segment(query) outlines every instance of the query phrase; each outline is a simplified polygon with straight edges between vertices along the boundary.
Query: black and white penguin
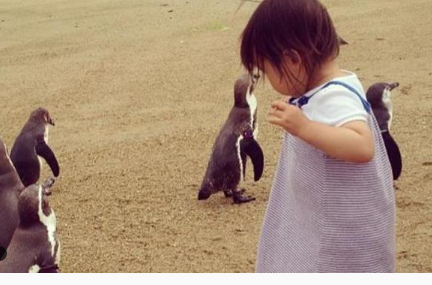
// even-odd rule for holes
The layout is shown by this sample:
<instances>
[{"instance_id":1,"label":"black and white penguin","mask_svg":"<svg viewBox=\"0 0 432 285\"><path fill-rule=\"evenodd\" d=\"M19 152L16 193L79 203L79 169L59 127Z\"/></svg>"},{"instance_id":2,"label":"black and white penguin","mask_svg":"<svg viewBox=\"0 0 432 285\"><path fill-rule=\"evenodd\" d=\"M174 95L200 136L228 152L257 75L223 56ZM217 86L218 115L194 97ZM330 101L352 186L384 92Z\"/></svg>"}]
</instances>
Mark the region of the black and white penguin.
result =
<instances>
[{"instance_id":1,"label":"black and white penguin","mask_svg":"<svg viewBox=\"0 0 432 285\"><path fill-rule=\"evenodd\" d=\"M226 197L233 197L234 203L243 203L255 200L254 197L242 195L244 191L237 188L241 180L243 180L245 175L247 155L251 158L254 168L254 177L255 181L259 180L263 172L264 162L264 156L260 146L256 140L258 131L257 116L257 100L253 93L257 78L247 75L243 75L235 82L234 91L234 97L235 101L227 120L220 131L218 136L215 142L208 166L198 196L198 200L203 200L207 199L216 192L223 191Z\"/></svg>"},{"instance_id":2,"label":"black and white penguin","mask_svg":"<svg viewBox=\"0 0 432 285\"><path fill-rule=\"evenodd\" d=\"M49 125L55 125L48 111L44 108L39 108L32 112L29 119L22 129L13 146L11 152L11 159L25 187L38 182L41 173L42 163L39 157L43 157L50 167L55 177L58 177L60 170L58 162L54 153L51 149L48 144Z\"/></svg>"},{"instance_id":3,"label":"black and white penguin","mask_svg":"<svg viewBox=\"0 0 432 285\"><path fill-rule=\"evenodd\" d=\"M7 257L4 261L0 262L0 272L5 273L55 273L59 271L60 253L60 245L56 230L56 217L54 211L49 207L47 196L51 194L50 188L54 182L53 178L43 185L38 185L34 184L24 189L20 195L18 205L20 221L19 225L14 234L11 242L7 250Z\"/></svg>"},{"instance_id":4,"label":"black and white penguin","mask_svg":"<svg viewBox=\"0 0 432 285\"><path fill-rule=\"evenodd\" d=\"M14 232L18 226L19 222L18 205L18 199L21 191L25 188L20 179L9 157L6 146L0 138L0 247L7 248L12 238Z\"/></svg>"},{"instance_id":5,"label":"black and white penguin","mask_svg":"<svg viewBox=\"0 0 432 285\"><path fill-rule=\"evenodd\" d=\"M392 111L391 92L394 88L398 87L399 83L395 82L390 84L380 82L369 87L366 94L368 102L370 103L374 114L378 122L392 168L394 181L398 179L402 170L402 159L399 147L391 135L390 131L393 115Z\"/></svg>"}]
</instances>

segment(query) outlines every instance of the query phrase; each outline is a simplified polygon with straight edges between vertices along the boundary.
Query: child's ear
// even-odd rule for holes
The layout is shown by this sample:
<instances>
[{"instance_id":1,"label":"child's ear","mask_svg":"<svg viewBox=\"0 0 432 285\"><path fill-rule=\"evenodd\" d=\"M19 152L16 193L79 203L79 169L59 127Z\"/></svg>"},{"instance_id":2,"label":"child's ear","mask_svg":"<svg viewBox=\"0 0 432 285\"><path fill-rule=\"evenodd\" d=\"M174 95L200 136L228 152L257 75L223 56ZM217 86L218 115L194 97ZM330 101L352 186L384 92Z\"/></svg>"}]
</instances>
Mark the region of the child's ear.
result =
<instances>
[{"instance_id":1,"label":"child's ear","mask_svg":"<svg viewBox=\"0 0 432 285\"><path fill-rule=\"evenodd\" d=\"M283 53L284 57L292 64L297 65L301 63L301 58L299 54L296 50L290 49L292 50L285 50Z\"/></svg>"}]
</instances>

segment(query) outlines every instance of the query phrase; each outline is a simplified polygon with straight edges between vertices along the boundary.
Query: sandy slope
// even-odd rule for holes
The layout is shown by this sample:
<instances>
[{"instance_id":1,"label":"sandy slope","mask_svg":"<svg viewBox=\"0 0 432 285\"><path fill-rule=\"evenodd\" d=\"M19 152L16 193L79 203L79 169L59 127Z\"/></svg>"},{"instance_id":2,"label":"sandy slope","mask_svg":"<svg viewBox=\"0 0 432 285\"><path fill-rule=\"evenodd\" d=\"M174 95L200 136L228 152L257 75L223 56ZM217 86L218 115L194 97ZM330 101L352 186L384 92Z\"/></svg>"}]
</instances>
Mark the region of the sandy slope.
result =
<instances>
[{"instance_id":1,"label":"sandy slope","mask_svg":"<svg viewBox=\"0 0 432 285\"><path fill-rule=\"evenodd\" d=\"M232 84L241 71L238 53L238 37L257 3L247 2L234 17L239 1L227 0L130 0L114 1L92 0L60 1L49 0L31 1L0 0L0 134L10 147L31 110L40 105L47 107L58 124L51 133L51 145L56 151L62 167L62 175L56 186L51 204L57 212L62 242L62 269L66 272L136 272L248 272L254 269L257 241L279 149L281 133L264 121L270 102L277 96L267 83L256 91L259 100L260 140L266 155L266 168L262 180L254 185L249 167L246 186L257 199L254 203L237 206L217 195L203 204L196 201L197 190L203 176L213 141L232 104ZM398 226L398 272L432 272L431 188L432 184L432 93L432 71L430 60L432 45L432 23L429 13L432 9L431 0L364 0L360 1L325 0L340 33L351 44L342 48L340 62L344 68L357 72L366 86L377 81L399 81L401 86L394 94L395 115L393 133L402 150L405 164L403 175L397 184Z\"/></svg>"}]
</instances>

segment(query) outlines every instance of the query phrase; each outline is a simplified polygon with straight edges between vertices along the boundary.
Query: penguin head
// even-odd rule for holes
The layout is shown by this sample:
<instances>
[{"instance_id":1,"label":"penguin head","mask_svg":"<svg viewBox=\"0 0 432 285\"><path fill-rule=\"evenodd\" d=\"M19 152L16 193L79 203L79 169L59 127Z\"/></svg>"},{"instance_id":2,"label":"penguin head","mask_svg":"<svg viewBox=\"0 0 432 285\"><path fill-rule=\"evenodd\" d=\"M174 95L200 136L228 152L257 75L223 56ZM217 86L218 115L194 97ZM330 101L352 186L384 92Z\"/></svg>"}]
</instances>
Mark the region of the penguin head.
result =
<instances>
[{"instance_id":1,"label":"penguin head","mask_svg":"<svg viewBox=\"0 0 432 285\"><path fill-rule=\"evenodd\" d=\"M52 211L49 205L47 197L52 193L49 190L42 186L41 185L33 184L24 189L21 194L19 198L18 207L20 219L20 224L25 227L26 226L30 226L43 221L43 219L51 215Z\"/></svg>"},{"instance_id":2,"label":"penguin head","mask_svg":"<svg viewBox=\"0 0 432 285\"><path fill-rule=\"evenodd\" d=\"M239 108L248 108L249 106L249 97L253 96L253 92L259 78L259 75L254 75L252 76L248 74L242 74L236 81L234 85L234 90L235 106Z\"/></svg>"},{"instance_id":3,"label":"penguin head","mask_svg":"<svg viewBox=\"0 0 432 285\"><path fill-rule=\"evenodd\" d=\"M37 123L45 125L49 124L50 125L55 126L54 120L51 117L48 110L42 107L39 107L39 108L33 111L30 116L30 120L31 120Z\"/></svg>"},{"instance_id":4,"label":"penguin head","mask_svg":"<svg viewBox=\"0 0 432 285\"><path fill-rule=\"evenodd\" d=\"M399 82L390 83L392 84L380 82L376 83L369 87L366 94L368 102L372 105L372 108L380 106L384 106L388 109L390 109L388 104L391 104L391 91L395 88L399 86Z\"/></svg>"}]
</instances>

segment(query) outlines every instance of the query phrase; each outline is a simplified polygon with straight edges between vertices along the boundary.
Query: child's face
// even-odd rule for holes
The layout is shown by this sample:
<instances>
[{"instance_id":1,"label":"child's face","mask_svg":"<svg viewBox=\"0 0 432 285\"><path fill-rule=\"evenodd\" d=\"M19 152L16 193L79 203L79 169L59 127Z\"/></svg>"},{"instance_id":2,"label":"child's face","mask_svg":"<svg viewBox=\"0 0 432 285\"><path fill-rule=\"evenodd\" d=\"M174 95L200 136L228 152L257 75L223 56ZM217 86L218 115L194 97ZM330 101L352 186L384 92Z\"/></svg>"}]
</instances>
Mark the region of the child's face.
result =
<instances>
[{"instance_id":1,"label":"child's face","mask_svg":"<svg viewBox=\"0 0 432 285\"><path fill-rule=\"evenodd\" d=\"M267 60L264 61L265 74L272 86L275 90L283 95L295 97L299 97L306 92L306 85L307 79L306 74L304 70L299 62L294 62L290 59L286 59L285 64L286 68L292 73L287 75L285 72L282 74Z\"/></svg>"}]
</instances>

